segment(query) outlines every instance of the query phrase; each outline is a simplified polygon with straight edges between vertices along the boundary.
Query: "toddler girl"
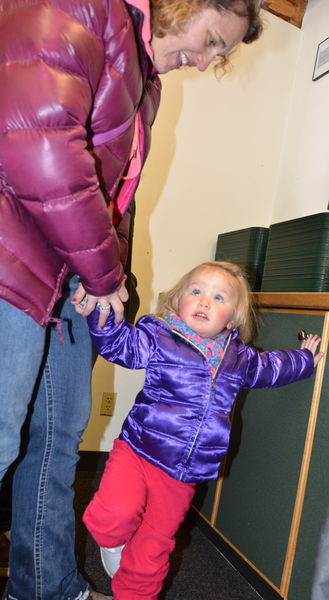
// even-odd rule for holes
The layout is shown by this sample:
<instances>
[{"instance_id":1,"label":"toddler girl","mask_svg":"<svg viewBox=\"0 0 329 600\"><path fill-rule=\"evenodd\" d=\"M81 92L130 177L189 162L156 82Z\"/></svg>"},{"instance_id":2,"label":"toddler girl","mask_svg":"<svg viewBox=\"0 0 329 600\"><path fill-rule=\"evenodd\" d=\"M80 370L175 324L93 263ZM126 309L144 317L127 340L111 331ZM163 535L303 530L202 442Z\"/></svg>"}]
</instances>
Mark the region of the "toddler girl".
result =
<instances>
[{"instance_id":1,"label":"toddler girl","mask_svg":"<svg viewBox=\"0 0 329 600\"><path fill-rule=\"evenodd\" d=\"M84 513L84 522L101 549L103 565L110 576L115 600L156 600L169 567L169 556L175 545L174 537L189 508L196 482L217 478L219 467L227 452L231 427L230 414L235 399L241 388L276 387L310 376L323 353L316 353L320 338L310 334L297 350L260 352L246 345L251 333L250 291L239 266L223 262L209 262L198 266L188 273L168 292L160 295L157 315L145 315L133 326L125 321L115 324L112 313L103 329L99 329L97 310L88 317L91 335L97 351L109 361L133 369L146 369L145 381L110 453L99 489Z\"/></svg>"}]
</instances>

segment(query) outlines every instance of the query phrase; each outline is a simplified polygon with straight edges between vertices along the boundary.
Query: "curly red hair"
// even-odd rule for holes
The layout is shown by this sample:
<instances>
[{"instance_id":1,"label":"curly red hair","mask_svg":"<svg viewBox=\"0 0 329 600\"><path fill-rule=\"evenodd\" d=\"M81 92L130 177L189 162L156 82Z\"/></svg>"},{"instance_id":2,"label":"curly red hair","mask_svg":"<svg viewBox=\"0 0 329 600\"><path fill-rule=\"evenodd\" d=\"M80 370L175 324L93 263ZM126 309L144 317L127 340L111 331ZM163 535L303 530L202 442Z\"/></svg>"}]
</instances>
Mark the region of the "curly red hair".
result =
<instances>
[{"instance_id":1,"label":"curly red hair","mask_svg":"<svg viewBox=\"0 0 329 600\"><path fill-rule=\"evenodd\" d=\"M259 0L158 0L150 0L152 32L157 37L163 37L168 34L175 35L181 32L189 20L199 12L205 9L214 9L221 13L224 10L231 11L240 16L248 19L249 26L245 35L242 41L245 43L250 43L258 38L262 31L262 23L260 17L260 5Z\"/></svg>"}]
</instances>

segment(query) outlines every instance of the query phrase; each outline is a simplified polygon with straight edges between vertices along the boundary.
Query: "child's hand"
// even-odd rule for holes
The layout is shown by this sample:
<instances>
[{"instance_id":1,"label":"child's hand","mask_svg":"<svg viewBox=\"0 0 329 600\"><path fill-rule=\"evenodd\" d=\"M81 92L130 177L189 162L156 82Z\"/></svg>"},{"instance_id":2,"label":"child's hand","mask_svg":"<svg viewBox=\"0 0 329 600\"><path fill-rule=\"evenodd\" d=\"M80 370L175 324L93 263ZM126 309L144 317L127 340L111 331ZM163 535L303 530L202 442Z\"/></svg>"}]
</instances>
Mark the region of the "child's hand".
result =
<instances>
[{"instance_id":1,"label":"child's hand","mask_svg":"<svg viewBox=\"0 0 329 600\"><path fill-rule=\"evenodd\" d=\"M314 357L314 366L316 367L319 362L323 357L324 353L320 352L316 354L316 351L318 346L321 341L321 339L318 335L314 334L308 334L306 339L304 339L301 343L301 349L309 349L312 353Z\"/></svg>"},{"instance_id":2,"label":"child's hand","mask_svg":"<svg viewBox=\"0 0 329 600\"><path fill-rule=\"evenodd\" d=\"M71 301L74 305L76 312L86 317L94 310L97 304L103 307L99 312L98 328L103 329L112 307L115 317L115 323L119 323L124 318L124 309L123 302L127 301L129 297L125 285L126 276L124 276L118 289L114 292L103 297L96 297L86 293L81 283L75 292L74 297Z\"/></svg>"}]
</instances>

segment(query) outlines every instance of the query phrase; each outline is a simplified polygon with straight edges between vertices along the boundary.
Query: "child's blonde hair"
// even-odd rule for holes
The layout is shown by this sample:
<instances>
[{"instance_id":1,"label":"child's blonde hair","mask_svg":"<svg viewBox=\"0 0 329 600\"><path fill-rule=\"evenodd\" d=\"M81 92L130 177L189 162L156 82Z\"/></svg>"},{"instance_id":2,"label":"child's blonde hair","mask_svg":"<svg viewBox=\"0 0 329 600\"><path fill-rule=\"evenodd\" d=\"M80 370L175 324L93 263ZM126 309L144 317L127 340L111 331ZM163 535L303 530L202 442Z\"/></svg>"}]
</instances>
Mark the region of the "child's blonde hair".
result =
<instances>
[{"instance_id":1,"label":"child's blonde hair","mask_svg":"<svg viewBox=\"0 0 329 600\"><path fill-rule=\"evenodd\" d=\"M233 326L239 331L239 335L245 342L249 342L252 336L254 328L254 315L249 284L241 268L237 265L229 262L219 261L211 261L202 263L194 268L183 276L171 289L165 292L161 292L158 297L157 312L162 313L168 310L178 313L180 300L192 277L196 271L205 268L221 269L231 278L232 282L236 289L238 297L236 309L232 320Z\"/></svg>"}]
</instances>

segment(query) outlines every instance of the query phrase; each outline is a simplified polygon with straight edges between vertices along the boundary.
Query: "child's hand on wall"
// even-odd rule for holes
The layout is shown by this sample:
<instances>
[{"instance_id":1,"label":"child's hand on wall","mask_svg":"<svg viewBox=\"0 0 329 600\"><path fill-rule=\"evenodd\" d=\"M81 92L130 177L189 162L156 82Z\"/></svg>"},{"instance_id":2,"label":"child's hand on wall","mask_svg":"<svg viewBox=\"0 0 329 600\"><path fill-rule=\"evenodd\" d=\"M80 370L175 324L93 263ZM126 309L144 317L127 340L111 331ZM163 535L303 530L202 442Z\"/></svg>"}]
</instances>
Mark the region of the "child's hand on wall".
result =
<instances>
[{"instance_id":1,"label":"child's hand on wall","mask_svg":"<svg viewBox=\"0 0 329 600\"><path fill-rule=\"evenodd\" d=\"M306 338L301 343L301 349L309 349L312 353L314 357L314 366L316 367L319 362L323 357L324 353L322 352L316 353L318 346L321 341L321 339L318 335L314 334L308 334Z\"/></svg>"}]
</instances>

